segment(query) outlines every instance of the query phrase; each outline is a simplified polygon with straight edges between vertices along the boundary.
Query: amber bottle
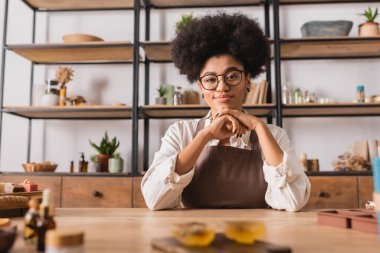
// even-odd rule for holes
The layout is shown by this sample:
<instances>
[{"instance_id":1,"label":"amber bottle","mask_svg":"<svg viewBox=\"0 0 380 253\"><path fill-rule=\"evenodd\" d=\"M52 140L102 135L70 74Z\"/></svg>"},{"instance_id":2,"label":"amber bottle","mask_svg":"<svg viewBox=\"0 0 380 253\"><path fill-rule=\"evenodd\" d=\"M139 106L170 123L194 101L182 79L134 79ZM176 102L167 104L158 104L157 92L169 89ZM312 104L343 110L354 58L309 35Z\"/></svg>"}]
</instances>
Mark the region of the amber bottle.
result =
<instances>
[{"instance_id":1,"label":"amber bottle","mask_svg":"<svg viewBox=\"0 0 380 253\"><path fill-rule=\"evenodd\" d=\"M32 198L29 202L29 209L25 216L24 221L25 225L24 223L23 237L26 243L29 244L36 244L38 239L37 232L37 224L40 218L39 211L39 205L41 202L41 198Z\"/></svg>"},{"instance_id":2,"label":"amber bottle","mask_svg":"<svg viewBox=\"0 0 380 253\"><path fill-rule=\"evenodd\" d=\"M37 223L36 229L38 237L37 250L40 251L45 251L45 242L46 232L49 230L55 229L56 228L56 224L53 218L54 216L54 208L52 204L52 200L51 195L49 190L44 190L43 195L43 200L41 205L40 206L40 218L38 222Z\"/></svg>"}]
</instances>

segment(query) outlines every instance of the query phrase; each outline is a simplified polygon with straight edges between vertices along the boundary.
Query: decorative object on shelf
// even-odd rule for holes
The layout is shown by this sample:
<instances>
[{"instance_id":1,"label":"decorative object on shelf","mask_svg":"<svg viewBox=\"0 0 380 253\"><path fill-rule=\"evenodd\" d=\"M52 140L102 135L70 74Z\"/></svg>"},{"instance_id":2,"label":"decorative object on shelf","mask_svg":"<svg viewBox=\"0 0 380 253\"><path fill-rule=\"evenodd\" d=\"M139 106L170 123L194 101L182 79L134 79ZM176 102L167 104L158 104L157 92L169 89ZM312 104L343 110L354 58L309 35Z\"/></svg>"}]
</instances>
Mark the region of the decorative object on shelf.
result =
<instances>
[{"instance_id":1,"label":"decorative object on shelf","mask_svg":"<svg viewBox=\"0 0 380 253\"><path fill-rule=\"evenodd\" d=\"M66 98L66 102L69 102L71 106L80 106L85 104L86 103L86 99L82 96L71 96Z\"/></svg>"},{"instance_id":2,"label":"decorative object on shelf","mask_svg":"<svg viewBox=\"0 0 380 253\"><path fill-rule=\"evenodd\" d=\"M120 143L115 137L110 141L108 137L107 130L99 146L94 143L90 140L89 141L91 146L95 148L98 152L97 158L99 162L100 166L100 172L108 172L108 159L112 157L118 147L119 147Z\"/></svg>"},{"instance_id":3,"label":"decorative object on shelf","mask_svg":"<svg viewBox=\"0 0 380 253\"><path fill-rule=\"evenodd\" d=\"M94 154L96 155L91 155L90 158L91 164L90 162L89 172L100 172L100 163L98 157L98 155Z\"/></svg>"},{"instance_id":4,"label":"decorative object on shelf","mask_svg":"<svg viewBox=\"0 0 380 253\"><path fill-rule=\"evenodd\" d=\"M338 21L309 21L302 25L301 30L302 37L323 37L330 36L328 37L337 36L348 36L351 30L353 23L352 21L340 20L336 20Z\"/></svg>"},{"instance_id":5,"label":"decorative object on shelf","mask_svg":"<svg viewBox=\"0 0 380 253\"><path fill-rule=\"evenodd\" d=\"M82 152L80 152L81 156L81 159L80 159L78 168L78 172L84 173L88 172L88 161L85 161L84 153Z\"/></svg>"},{"instance_id":6,"label":"decorative object on shelf","mask_svg":"<svg viewBox=\"0 0 380 253\"><path fill-rule=\"evenodd\" d=\"M24 168L25 172L54 172L56 169L58 165L58 164L48 161L47 162L37 163L33 162L29 163L26 163L22 164L23 168Z\"/></svg>"},{"instance_id":7,"label":"decorative object on shelf","mask_svg":"<svg viewBox=\"0 0 380 253\"><path fill-rule=\"evenodd\" d=\"M352 154L351 152L346 152L343 154L338 156L338 160L337 160L333 162L334 170L339 171L366 171L371 170L371 166L370 162L365 159L361 156Z\"/></svg>"},{"instance_id":8,"label":"decorative object on shelf","mask_svg":"<svg viewBox=\"0 0 380 253\"><path fill-rule=\"evenodd\" d=\"M27 193L28 192L38 191L38 184L35 183L29 179L26 179L21 183L20 184L24 189Z\"/></svg>"},{"instance_id":9,"label":"decorative object on shelf","mask_svg":"<svg viewBox=\"0 0 380 253\"><path fill-rule=\"evenodd\" d=\"M173 105L173 98L175 87L174 85L168 84L163 84L165 85L161 85L166 88L166 93L164 97L166 98L166 104L169 105Z\"/></svg>"},{"instance_id":10,"label":"decorative object on shelf","mask_svg":"<svg viewBox=\"0 0 380 253\"><path fill-rule=\"evenodd\" d=\"M308 164L307 157L306 153L300 153L299 156L300 163L302 168L305 172L308 171Z\"/></svg>"},{"instance_id":11,"label":"decorative object on shelf","mask_svg":"<svg viewBox=\"0 0 380 253\"><path fill-rule=\"evenodd\" d=\"M120 157L120 153L117 153L115 152L112 157L108 161L108 171L112 173L121 173L123 170L123 162L124 162L122 158Z\"/></svg>"},{"instance_id":12,"label":"decorative object on shelf","mask_svg":"<svg viewBox=\"0 0 380 253\"><path fill-rule=\"evenodd\" d=\"M244 104L248 105L261 104L265 104L267 101L268 83L266 80L262 80L257 83L251 82L250 88L250 92L247 93Z\"/></svg>"},{"instance_id":13,"label":"decorative object on shelf","mask_svg":"<svg viewBox=\"0 0 380 253\"><path fill-rule=\"evenodd\" d=\"M167 92L167 88L163 86L161 86L157 89L159 96L160 97L156 97L155 103L158 105L165 105L167 104L167 100L165 96Z\"/></svg>"},{"instance_id":14,"label":"decorative object on shelf","mask_svg":"<svg viewBox=\"0 0 380 253\"><path fill-rule=\"evenodd\" d=\"M319 160L317 159L308 159L307 162L307 171L318 172L319 170Z\"/></svg>"},{"instance_id":15,"label":"decorative object on shelf","mask_svg":"<svg viewBox=\"0 0 380 253\"><path fill-rule=\"evenodd\" d=\"M61 106L65 106L66 102L66 84L72 80L74 72L71 68L67 67L57 67L55 77L56 75L56 79L58 82L60 87L59 96L59 105Z\"/></svg>"},{"instance_id":16,"label":"decorative object on shelf","mask_svg":"<svg viewBox=\"0 0 380 253\"><path fill-rule=\"evenodd\" d=\"M175 89L173 97L173 105L179 105L183 103L182 94L182 88L179 86L178 85Z\"/></svg>"},{"instance_id":17,"label":"decorative object on shelf","mask_svg":"<svg viewBox=\"0 0 380 253\"><path fill-rule=\"evenodd\" d=\"M183 92L183 103L186 104L200 104L200 100L199 93L197 91L190 89L192 90L187 90Z\"/></svg>"},{"instance_id":18,"label":"decorative object on shelf","mask_svg":"<svg viewBox=\"0 0 380 253\"><path fill-rule=\"evenodd\" d=\"M300 88L296 88L294 91L294 103L297 104L303 104L304 102L304 98L303 93Z\"/></svg>"},{"instance_id":19,"label":"decorative object on shelf","mask_svg":"<svg viewBox=\"0 0 380 253\"><path fill-rule=\"evenodd\" d=\"M364 86L362 85L358 85L356 88L356 102L360 103L364 103L365 101L365 95Z\"/></svg>"},{"instance_id":20,"label":"decorative object on shelf","mask_svg":"<svg viewBox=\"0 0 380 253\"><path fill-rule=\"evenodd\" d=\"M380 101L380 94L376 95L367 96L365 99L365 103L379 103Z\"/></svg>"},{"instance_id":21,"label":"decorative object on shelf","mask_svg":"<svg viewBox=\"0 0 380 253\"><path fill-rule=\"evenodd\" d=\"M376 36L380 36L379 25L375 20L378 14L378 8L376 8L374 12L372 11L371 7L367 7L369 8L363 12L365 13L359 14L362 15L365 17L366 21L365 23L359 25L359 36L367 37Z\"/></svg>"},{"instance_id":22,"label":"decorative object on shelf","mask_svg":"<svg viewBox=\"0 0 380 253\"><path fill-rule=\"evenodd\" d=\"M48 80L46 85L46 89L44 94L42 98L42 105L45 106L55 106L59 104L59 94L58 81L52 80Z\"/></svg>"},{"instance_id":23,"label":"decorative object on shelf","mask_svg":"<svg viewBox=\"0 0 380 253\"><path fill-rule=\"evenodd\" d=\"M93 35L85 34L67 34L62 37L62 38L65 43L75 43L90 42L105 41L101 38Z\"/></svg>"},{"instance_id":24,"label":"decorative object on shelf","mask_svg":"<svg viewBox=\"0 0 380 253\"><path fill-rule=\"evenodd\" d=\"M182 29L184 27L190 22L195 19L197 19L191 14L184 14L182 15L180 20L176 22L176 33L178 33L180 29Z\"/></svg>"},{"instance_id":25,"label":"decorative object on shelf","mask_svg":"<svg viewBox=\"0 0 380 253\"><path fill-rule=\"evenodd\" d=\"M292 91L291 89L287 83L286 81L284 85L282 85L281 91L282 95L281 93L282 103L285 104L291 104L293 103L293 99L290 98L292 98L291 93L292 95Z\"/></svg>"}]
</instances>

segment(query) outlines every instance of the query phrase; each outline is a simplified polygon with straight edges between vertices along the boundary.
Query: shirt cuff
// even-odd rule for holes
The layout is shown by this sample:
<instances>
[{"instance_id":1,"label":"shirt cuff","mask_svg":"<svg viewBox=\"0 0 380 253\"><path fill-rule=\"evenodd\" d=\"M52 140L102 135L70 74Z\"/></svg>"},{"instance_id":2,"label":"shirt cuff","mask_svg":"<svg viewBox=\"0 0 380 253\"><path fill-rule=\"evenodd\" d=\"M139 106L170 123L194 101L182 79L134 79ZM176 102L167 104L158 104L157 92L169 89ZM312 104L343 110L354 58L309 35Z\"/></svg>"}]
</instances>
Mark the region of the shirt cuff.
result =
<instances>
[{"instance_id":1,"label":"shirt cuff","mask_svg":"<svg viewBox=\"0 0 380 253\"><path fill-rule=\"evenodd\" d=\"M288 152L282 152L284 153L283 160L278 166L272 166L270 165L264 160L263 168L265 181L270 185L277 188L281 188L285 187L286 183L295 176L289 168L289 157L287 153Z\"/></svg>"},{"instance_id":2,"label":"shirt cuff","mask_svg":"<svg viewBox=\"0 0 380 253\"><path fill-rule=\"evenodd\" d=\"M170 187L169 188L173 189L177 189L186 187L191 181L194 174L194 168L191 169L188 173L181 175L177 174L175 171L176 162L178 154L179 153L176 154L169 157L162 163L158 166L154 173L156 174L155 177L161 182L162 182Z\"/></svg>"}]
</instances>

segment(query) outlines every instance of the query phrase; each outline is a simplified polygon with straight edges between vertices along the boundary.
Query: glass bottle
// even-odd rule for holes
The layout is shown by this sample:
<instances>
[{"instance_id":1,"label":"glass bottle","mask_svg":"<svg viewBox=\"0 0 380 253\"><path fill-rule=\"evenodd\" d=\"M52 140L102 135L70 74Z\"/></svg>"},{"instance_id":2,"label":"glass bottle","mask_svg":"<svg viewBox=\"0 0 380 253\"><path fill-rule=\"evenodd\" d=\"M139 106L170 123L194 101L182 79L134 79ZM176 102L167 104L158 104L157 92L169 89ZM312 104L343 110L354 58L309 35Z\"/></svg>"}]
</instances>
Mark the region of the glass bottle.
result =
<instances>
[{"instance_id":1,"label":"glass bottle","mask_svg":"<svg viewBox=\"0 0 380 253\"><path fill-rule=\"evenodd\" d=\"M365 98L364 87L363 85L358 85L356 88L356 101L359 103L363 103L365 102Z\"/></svg>"},{"instance_id":2,"label":"glass bottle","mask_svg":"<svg viewBox=\"0 0 380 253\"><path fill-rule=\"evenodd\" d=\"M173 105L178 105L182 104L182 98L181 89L183 89L179 86L178 85L175 89L173 99Z\"/></svg>"},{"instance_id":3,"label":"glass bottle","mask_svg":"<svg viewBox=\"0 0 380 253\"><path fill-rule=\"evenodd\" d=\"M39 212L39 205L41 202L41 198L34 197L28 202L29 206L29 209L24 218L24 224L23 237L26 243L29 244L36 244L38 238L36 228L37 230L37 223L40 217Z\"/></svg>"},{"instance_id":4,"label":"glass bottle","mask_svg":"<svg viewBox=\"0 0 380 253\"><path fill-rule=\"evenodd\" d=\"M70 173L74 173L74 161L71 161L70 164Z\"/></svg>"},{"instance_id":5,"label":"glass bottle","mask_svg":"<svg viewBox=\"0 0 380 253\"><path fill-rule=\"evenodd\" d=\"M286 84L285 83L282 87L282 103L284 104L288 104L290 103L289 98L290 95L289 90L289 86Z\"/></svg>"},{"instance_id":6,"label":"glass bottle","mask_svg":"<svg viewBox=\"0 0 380 253\"><path fill-rule=\"evenodd\" d=\"M42 203L40 206L40 215L41 215L40 219L37 223L36 229L38 237L37 250L40 251L45 251L45 240L46 232L49 230L55 229L56 228L56 224L53 218L54 214L54 208L52 202L52 198L50 190L46 189L43 192L43 198Z\"/></svg>"}]
</instances>

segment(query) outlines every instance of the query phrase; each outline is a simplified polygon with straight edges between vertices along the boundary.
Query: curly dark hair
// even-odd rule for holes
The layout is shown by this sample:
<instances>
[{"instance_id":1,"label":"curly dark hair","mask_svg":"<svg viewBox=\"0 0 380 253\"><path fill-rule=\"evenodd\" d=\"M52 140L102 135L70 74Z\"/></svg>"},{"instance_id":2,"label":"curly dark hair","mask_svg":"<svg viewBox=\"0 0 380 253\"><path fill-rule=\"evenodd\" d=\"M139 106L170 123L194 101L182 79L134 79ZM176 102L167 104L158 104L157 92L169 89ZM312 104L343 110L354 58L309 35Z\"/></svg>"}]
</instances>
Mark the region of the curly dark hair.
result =
<instances>
[{"instance_id":1,"label":"curly dark hair","mask_svg":"<svg viewBox=\"0 0 380 253\"><path fill-rule=\"evenodd\" d=\"M200 72L205 63L210 57L225 54L229 54L235 57L244 67L245 74L251 73L252 79L264 71L263 67L267 62L269 58L270 50L268 41L260 27L257 21L253 20L242 14L237 13L233 14L220 13L213 15L208 15L201 18L197 18L193 20L180 30L178 32L172 43L172 56L175 66L179 69L181 74L187 75L187 79L192 83L199 79Z\"/></svg>"}]
</instances>

